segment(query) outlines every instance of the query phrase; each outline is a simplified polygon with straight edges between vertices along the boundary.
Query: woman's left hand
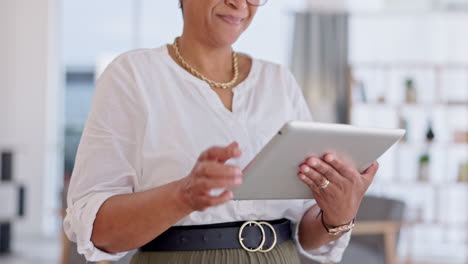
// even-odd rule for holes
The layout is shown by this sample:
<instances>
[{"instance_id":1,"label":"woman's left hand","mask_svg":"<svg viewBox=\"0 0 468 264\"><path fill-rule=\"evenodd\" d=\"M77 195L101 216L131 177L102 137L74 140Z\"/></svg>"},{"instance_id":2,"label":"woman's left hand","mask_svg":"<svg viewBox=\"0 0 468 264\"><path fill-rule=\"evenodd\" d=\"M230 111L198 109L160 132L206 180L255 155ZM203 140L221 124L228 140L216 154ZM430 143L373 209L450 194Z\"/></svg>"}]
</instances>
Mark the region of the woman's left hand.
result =
<instances>
[{"instance_id":1,"label":"woman's left hand","mask_svg":"<svg viewBox=\"0 0 468 264\"><path fill-rule=\"evenodd\" d=\"M315 157L310 157L300 166L299 177L311 190L318 205L323 212L324 221L329 225L336 226L347 224L355 218L361 202L364 195L371 183L380 165L376 162L361 174L352 166L334 154L326 154L322 159ZM325 187L327 179L330 183Z\"/></svg>"}]
</instances>

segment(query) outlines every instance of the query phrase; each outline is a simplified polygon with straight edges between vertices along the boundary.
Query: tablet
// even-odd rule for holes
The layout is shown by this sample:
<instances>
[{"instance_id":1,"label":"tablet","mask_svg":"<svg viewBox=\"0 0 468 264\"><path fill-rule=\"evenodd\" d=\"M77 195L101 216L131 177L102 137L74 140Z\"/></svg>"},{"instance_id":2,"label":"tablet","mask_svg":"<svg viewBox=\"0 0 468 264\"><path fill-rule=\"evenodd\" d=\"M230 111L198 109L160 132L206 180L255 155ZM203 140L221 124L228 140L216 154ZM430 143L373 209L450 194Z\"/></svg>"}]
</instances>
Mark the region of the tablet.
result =
<instances>
[{"instance_id":1,"label":"tablet","mask_svg":"<svg viewBox=\"0 0 468 264\"><path fill-rule=\"evenodd\" d=\"M297 177L299 170L299 165L303 163L307 157L314 156L321 157L328 153L334 153L346 160L361 172L365 170L405 134L405 130L399 129L387 129L363 128L347 125L296 121L292 121L285 124L279 131L264 147L252 161L244 168L243 185L233 190L235 200L264 200L287 199L313 199L312 191Z\"/></svg>"}]
</instances>

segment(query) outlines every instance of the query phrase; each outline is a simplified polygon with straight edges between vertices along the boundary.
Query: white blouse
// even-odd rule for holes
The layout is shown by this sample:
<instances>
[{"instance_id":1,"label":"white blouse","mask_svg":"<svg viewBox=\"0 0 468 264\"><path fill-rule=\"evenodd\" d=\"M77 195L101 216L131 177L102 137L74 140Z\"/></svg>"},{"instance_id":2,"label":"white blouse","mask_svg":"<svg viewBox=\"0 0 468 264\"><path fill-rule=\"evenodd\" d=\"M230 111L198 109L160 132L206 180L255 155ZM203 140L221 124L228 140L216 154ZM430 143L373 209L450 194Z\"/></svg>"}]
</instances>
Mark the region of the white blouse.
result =
<instances>
[{"instance_id":1,"label":"white blouse","mask_svg":"<svg viewBox=\"0 0 468 264\"><path fill-rule=\"evenodd\" d=\"M216 93L204 82L191 75L177 64L169 55L167 46L154 49L145 49L128 52L115 59L98 80L89 116L82 136L68 193L68 206L64 226L67 236L78 244L78 252L84 255L89 261L116 260L123 257L125 253L109 254L97 249L90 240L96 213L104 201L114 195L144 191L182 178L188 175L201 152L214 145L224 146L234 141L238 142L243 153L240 158L228 162L244 168L287 120L311 120L311 116L300 89L291 73L282 66L254 59L249 77L232 90L234 94L232 112L226 109ZM210 208L203 212L194 212L179 221L176 225L194 225L247 220L268 220L287 218L293 222L294 236L299 252L318 262L339 262L350 238L350 233L316 250L306 251L298 244L297 225L306 210L315 204L315 200L290 200L286 201L231 201L223 205Z\"/></svg>"}]
</instances>

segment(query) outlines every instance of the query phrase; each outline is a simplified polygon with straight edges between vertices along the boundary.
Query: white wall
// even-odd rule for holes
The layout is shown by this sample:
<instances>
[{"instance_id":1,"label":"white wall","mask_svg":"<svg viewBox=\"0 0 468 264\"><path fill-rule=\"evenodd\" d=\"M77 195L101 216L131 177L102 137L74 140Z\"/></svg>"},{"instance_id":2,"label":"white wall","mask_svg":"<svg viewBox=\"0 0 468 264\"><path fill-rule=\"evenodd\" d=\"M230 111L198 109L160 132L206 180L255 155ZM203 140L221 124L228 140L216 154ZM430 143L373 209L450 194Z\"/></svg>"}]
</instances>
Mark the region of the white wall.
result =
<instances>
[{"instance_id":1,"label":"white wall","mask_svg":"<svg viewBox=\"0 0 468 264\"><path fill-rule=\"evenodd\" d=\"M53 234L58 229L58 212L60 177L58 173L61 163L60 157L62 137L58 130L61 118L61 112L58 107L58 99L61 94L59 90L57 55L57 0L10 0L0 2L0 144L0 148L7 147L15 151L14 176L16 180L24 183L27 189L26 204L26 217L22 220L16 222L14 230L21 234Z\"/></svg>"},{"instance_id":2,"label":"white wall","mask_svg":"<svg viewBox=\"0 0 468 264\"><path fill-rule=\"evenodd\" d=\"M65 0L62 11L64 15L64 24L62 40L64 46L63 55L64 63L68 66L93 66L99 58L111 54L118 54L130 49L139 48L132 46L135 35L133 29L132 0L83 0L79 1L71 0ZM289 57L294 17L294 11L303 8L306 2L305 0L290 0L286 1L270 0L267 5L259 8L257 15L252 24L235 45L236 50L248 53L255 57L285 64L289 63ZM140 33L141 47L150 48L172 43L175 37L181 35L183 22L176 0L166 1L141 0ZM113 6L112 11L103 12L109 4ZM86 11L86 18L82 15Z\"/></svg>"},{"instance_id":3,"label":"white wall","mask_svg":"<svg viewBox=\"0 0 468 264\"><path fill-rule=\"evenodd\" d=\"M466 13L421 12L417 13L390 13L358 14L353 17L350 24L350 60L353 62L398 62L459 63L468 61L468 35L465 34L468 24L468 17Z\"/></svg>"},{"instance_id":4,"label":"white wall","mask_svg":"<svg viewBox=\"0 0 468 264\"><path fill-rule=\"evenodd\" d=\"M270 0L266 5L259 8L255 18L248 30L243 34L234 47L237 51L245 52L257 58L266 60L285 65L289 65L291 57L291 50L294 28L294 13L304 9L305 5L305 0L290 0L286 1Z\"/></svg>"}]
</instances>

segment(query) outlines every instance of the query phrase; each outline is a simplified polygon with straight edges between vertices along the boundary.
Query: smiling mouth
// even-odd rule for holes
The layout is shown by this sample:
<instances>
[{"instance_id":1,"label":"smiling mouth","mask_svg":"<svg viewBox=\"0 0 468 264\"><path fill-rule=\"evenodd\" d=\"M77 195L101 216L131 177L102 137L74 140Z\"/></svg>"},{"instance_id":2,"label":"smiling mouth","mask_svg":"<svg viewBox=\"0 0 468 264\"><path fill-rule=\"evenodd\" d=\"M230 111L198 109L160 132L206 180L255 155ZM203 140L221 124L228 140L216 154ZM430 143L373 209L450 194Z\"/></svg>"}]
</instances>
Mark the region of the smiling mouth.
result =
<instances>
[{"instance_id":1,"label":"smiling mouth","mask_svg":"<svg viewBox=\"0 0 468 264\"><path fill-rule=\"evenodd\" d=\"M241 25L244 20L243 18L231 16L229 15L218 15L221 19L229 24L234 25Z\"/></svg>"}]
</instances>

